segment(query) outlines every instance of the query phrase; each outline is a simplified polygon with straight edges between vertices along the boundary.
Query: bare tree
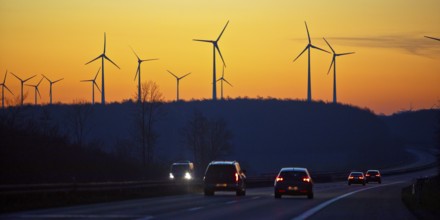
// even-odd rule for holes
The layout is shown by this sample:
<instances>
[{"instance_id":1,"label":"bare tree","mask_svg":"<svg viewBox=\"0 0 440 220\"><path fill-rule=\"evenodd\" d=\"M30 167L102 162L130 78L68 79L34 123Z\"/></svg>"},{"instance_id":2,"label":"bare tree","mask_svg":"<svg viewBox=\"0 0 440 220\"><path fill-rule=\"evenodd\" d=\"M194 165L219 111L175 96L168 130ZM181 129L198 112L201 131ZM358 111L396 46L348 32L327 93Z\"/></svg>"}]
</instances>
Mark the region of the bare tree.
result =
<instances>
[{"instance_id":1,"label":"bare tree","mask_svg":"<svg viewBox=\"0 0 440 220\"><path fill-rule=\"evenodd\" d=\"M158 136L154 128L155 123L162 114L161 108L160 108L163 102L163 96L159 89L158 85L154 82L150 81L141 85L142 96L141 97L141 103L137 103L136 123L139 136L138 135L141 146L142 152L142 160L143 166L148 168L152 162L154 157L154 149Z\"/></svg>"},{"instance_id":2,"label":"bare tree","mask_svg":"<svg viewBox=\"0 0 440 220\"><path fill-rule=\"evenodd\" d=\"M194 112L193 117L188 122L186 126L183 130L183 134L187 147L189 147L193 154L195 164L197 164L198 172L203 172L204 169L210 161L218 159L229 154L232 148L232 144L230 142L233 136L231 131L227 128L227 124L225 120L221 118L217 119L209 119L199 112Z\"/></svg>"},{"instance_id":3,"label":"bare tree","mask_svg":"<svg viewBox=\"0 0 440 220\"><path fill-rule=\"evenodd\" d=\"M74 135L75 143L81 146L84 144L84 140L87 134L90 132L91 128L91 123L88 121L90 120L93 113L93 109L92 105L83 100L74 100L72 107L70 108L68 114L67 112L67 117L72 130Z\"/></svg>"}]
</instances>

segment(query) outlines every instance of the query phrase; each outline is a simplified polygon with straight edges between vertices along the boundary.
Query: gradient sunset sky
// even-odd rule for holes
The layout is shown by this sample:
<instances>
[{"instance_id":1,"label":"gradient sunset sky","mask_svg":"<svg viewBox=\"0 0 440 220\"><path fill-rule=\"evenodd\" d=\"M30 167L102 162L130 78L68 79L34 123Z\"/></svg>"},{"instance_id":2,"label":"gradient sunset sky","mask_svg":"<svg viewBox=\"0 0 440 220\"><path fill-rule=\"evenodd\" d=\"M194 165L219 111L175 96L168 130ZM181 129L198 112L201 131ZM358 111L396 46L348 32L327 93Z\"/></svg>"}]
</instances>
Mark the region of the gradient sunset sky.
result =
<instances>
[{"instance_id":1,"label":"gradient sunset sky","mask_svg":"<svg viewBox=\"0 0 440 220\"><path fill-rule=\"evenodd\" d=\"M295 62L291 61L308 45L304 21L308 23L313 45L329 50L322 38L325 37L338 53L357 52L353 55L338 57L337 64L338 102L369 108L379 114L389 114L401 110L428 108L440 103L440 42L424 38L424 35L440 38L440 1L436 0L371 0L367 1L327 0L153 0L84 0L66 1L44 0L0 0L0 76L2 80L6 70L24 78L37 74L28 84L36 84L44 74L53 80L65 78L53 86L54 102L71 103L75 100L91 100L91 85L79 81L93 78L101 64L97 61L88 65L83 65L103 52L103 32L107 33L107 56L119 65L121 70L106 62L105 67L107 103L135 98L137 84L134 80L137 66L137 59L131 50L130 45L142 59L157 58L161 60L142 63L142 81L153 81L158 84L167 101L176 99L176 79L165 70L169 70L178 75L193 73L180 82L180 98L186 100L212 98L212 45L193 41L192 39L216 39L226 22L230 22L219 43L220 48L226 63L225 77L234 87L225 86L225 95L231 97L268 97L296 99L307 99L307 53ZM327 75L332 56L313 49L311 54L312 72L312 99L328 102L332 101L332 74ZM20 94L20 82L9 73L6 84L16 96ZM40 87L41 95L40 103L49 103L49 83L44 80ZM32 87L24 87L28 95L25 103L33 103L34 91ZM218 78L221 73L221 61L217 55ZM5 97L12 98L12 94L6 93ZM220 96L220 84L218 84L218 96ZM100 100L100 94L96 94L96 100Z\"/></svg>"}]
</instances>

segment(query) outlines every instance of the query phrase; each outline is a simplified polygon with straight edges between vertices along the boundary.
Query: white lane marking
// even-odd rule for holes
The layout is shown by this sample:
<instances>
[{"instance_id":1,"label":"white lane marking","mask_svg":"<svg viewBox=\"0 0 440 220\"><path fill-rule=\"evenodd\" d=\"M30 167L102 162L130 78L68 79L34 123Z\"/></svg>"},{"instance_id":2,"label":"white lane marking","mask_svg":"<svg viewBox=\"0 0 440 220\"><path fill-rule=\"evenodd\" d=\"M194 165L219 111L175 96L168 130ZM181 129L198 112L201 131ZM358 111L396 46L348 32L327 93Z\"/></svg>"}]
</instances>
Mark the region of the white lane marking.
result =
<instances>
[{"instance_id":1,"label":"white lane marking","mask_svg":"<svg viewBox=\"0 0 440 220\"><path fill-rule=\"evenodd\" d=\"M257 196L250 198L254 200L256 199L259 199L260 197L261 196Z\"/></svg>"},{"instance_id":2,"label":"white lane marking","mask_svg":"<svg viewBox=\"0 0 440 220\"><path fill-rule=\"evenodd\" d=\"M29 214L25 215L20 215L16 217L23 218L39 218L50 219L57 218L55 219L64 218L82 218L97 219L101 219L105 218L110 219L119 219L124 218L124 219L128 218L133 219L135 218L144 220L151 219L154 217L152 216L130 215L112 214L96 215L98 214L96 214Z\"/></svg>"},{"instance_id":3,"label":"white lane marking","mask_svg":"<svg viewBox=\"0 0 440 220\"><path fill-rule=\"evenodd\" d=\"M186 210L188 211L195 211L205 208L203 207L196 207L192 208Z\"/></svg>"},{"instance_id":4,"label":"white lane marking","mask_svg":"<svg viewBox=\"0 0 440 220\"><path fill-rule=\"evenodd\" d=\"M233 204L238 202L235 200L231 201L225 202L225 204Z\"/></svg>"},{"instance_id":5,"label":"white lane marking","mask_svg":"<svg viewBox=\"0 0 440 220\"><path fill-rule=\"evenodd\" d=\"M371 187L357 190L340 196L332 199L320 204L321 205L315 206L315 207L308 210L302 214L292 219L293 220L303 220L308 218L315 214L324 208L337 201L344 198L354 194L360 192L367 190L385 186L397 184L402 183L402 181L400 181L398 182L390 183Z\"/></svg>"}]
</instances>

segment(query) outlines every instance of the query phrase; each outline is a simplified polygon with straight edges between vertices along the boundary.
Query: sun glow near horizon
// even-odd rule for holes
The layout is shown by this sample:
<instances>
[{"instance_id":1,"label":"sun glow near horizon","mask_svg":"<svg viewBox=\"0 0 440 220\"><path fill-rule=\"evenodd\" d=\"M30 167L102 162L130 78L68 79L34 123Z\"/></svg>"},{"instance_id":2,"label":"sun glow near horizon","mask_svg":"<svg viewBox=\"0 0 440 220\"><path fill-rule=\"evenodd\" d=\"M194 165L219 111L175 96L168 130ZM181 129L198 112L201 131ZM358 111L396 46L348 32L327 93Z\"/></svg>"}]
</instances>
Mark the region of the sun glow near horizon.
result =
<instances>
[{"instance_id":1,"label":"sun glow near horizon","mask_svg":"<svg viewBox=\"0 0 440 220\"><path fill-rule=\"evenodd\" d=\"M226 97L268 97L296 99L307 99L307 53L293 63L292 60L307 46L307 35L303 21L307 21L313 44L329 51L323 39L324 36L338 53L357 52L353 55L337 58L337 89L339 102L369 108L378 113L389 114L412 106L416 109L433 107L440 98L440 42L424 38L424 34L440 38L439 12L440 2L433 0L418 2L404 0L354 2L317 0L313 1L234 1L180 1L176 0L150 1L106 1L98 0L60 1L0 0L0 78L7 70L25 78L38 74L29 84L36 84L43 73L53 80L64 78L59 84L54 85L54 102L70 103L79 99L91 101L91 85L79 81L93 78L101 64L97 61L88 65L83 65L102 53L104 32L107 33L107 56L120 66L120 70L108 62L105 63L106 99L110 102L135 99L137 83L134 79L138 62L130 47L143 59L159 58L159 61L142 63L142 81L155 81L168 101L176 99L176 80L165 70L169 70L178 75L193 73L180 82L180 98L186 100L212 98L212 45L195 42L191 39L216 39L226 22L231 20L218 45L226 62L225 77L234 87L225 85L224 92ZM317 51L311 50L312 94L313 100L332 101L332 74L327 74L332 55ZM38 103L49 103L49 83L44 81L40 86L41 98ZM8 74L7 86L18 96L20 83L13 76ZM33 103L33 87L24 87L28 95L25 103ZM217 54L217 78L221 77L221 60ZM217 84L217 96L220 97L220 84ZM100 94L95 90L96 100L100 100ZM11 94L6 93L6 97L13 98ZM101 87L100 76L97 83Z\"/></svg>"}]
</instances>

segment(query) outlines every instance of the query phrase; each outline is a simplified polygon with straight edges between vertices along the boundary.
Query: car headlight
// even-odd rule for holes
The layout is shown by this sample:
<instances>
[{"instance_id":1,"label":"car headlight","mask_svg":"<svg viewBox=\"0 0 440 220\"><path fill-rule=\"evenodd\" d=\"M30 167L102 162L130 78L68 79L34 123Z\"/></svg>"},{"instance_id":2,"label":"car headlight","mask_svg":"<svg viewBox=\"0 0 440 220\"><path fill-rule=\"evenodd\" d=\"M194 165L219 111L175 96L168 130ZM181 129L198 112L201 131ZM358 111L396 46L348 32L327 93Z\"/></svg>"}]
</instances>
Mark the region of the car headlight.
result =
<instances>
[{"instance_id":1,"label":"car headlight","mask_svg":"<svg viewBox=\"0 0 440 220\"><path fill-rule=\"evenodd\" d=\"M170 172L169 177L170 179L174 179L174 175L171 173Z\"/></svg>"},{"instance_id":2,"label":"car headlight","mask_svg":"<svg viewBox=\"0 0 440 220\"><path fill-rule=\"evenodd\" d=\"M192 179L192 177L190 173L186 172L184 178L188 180Z\"/></svg>"}]
</instances>

